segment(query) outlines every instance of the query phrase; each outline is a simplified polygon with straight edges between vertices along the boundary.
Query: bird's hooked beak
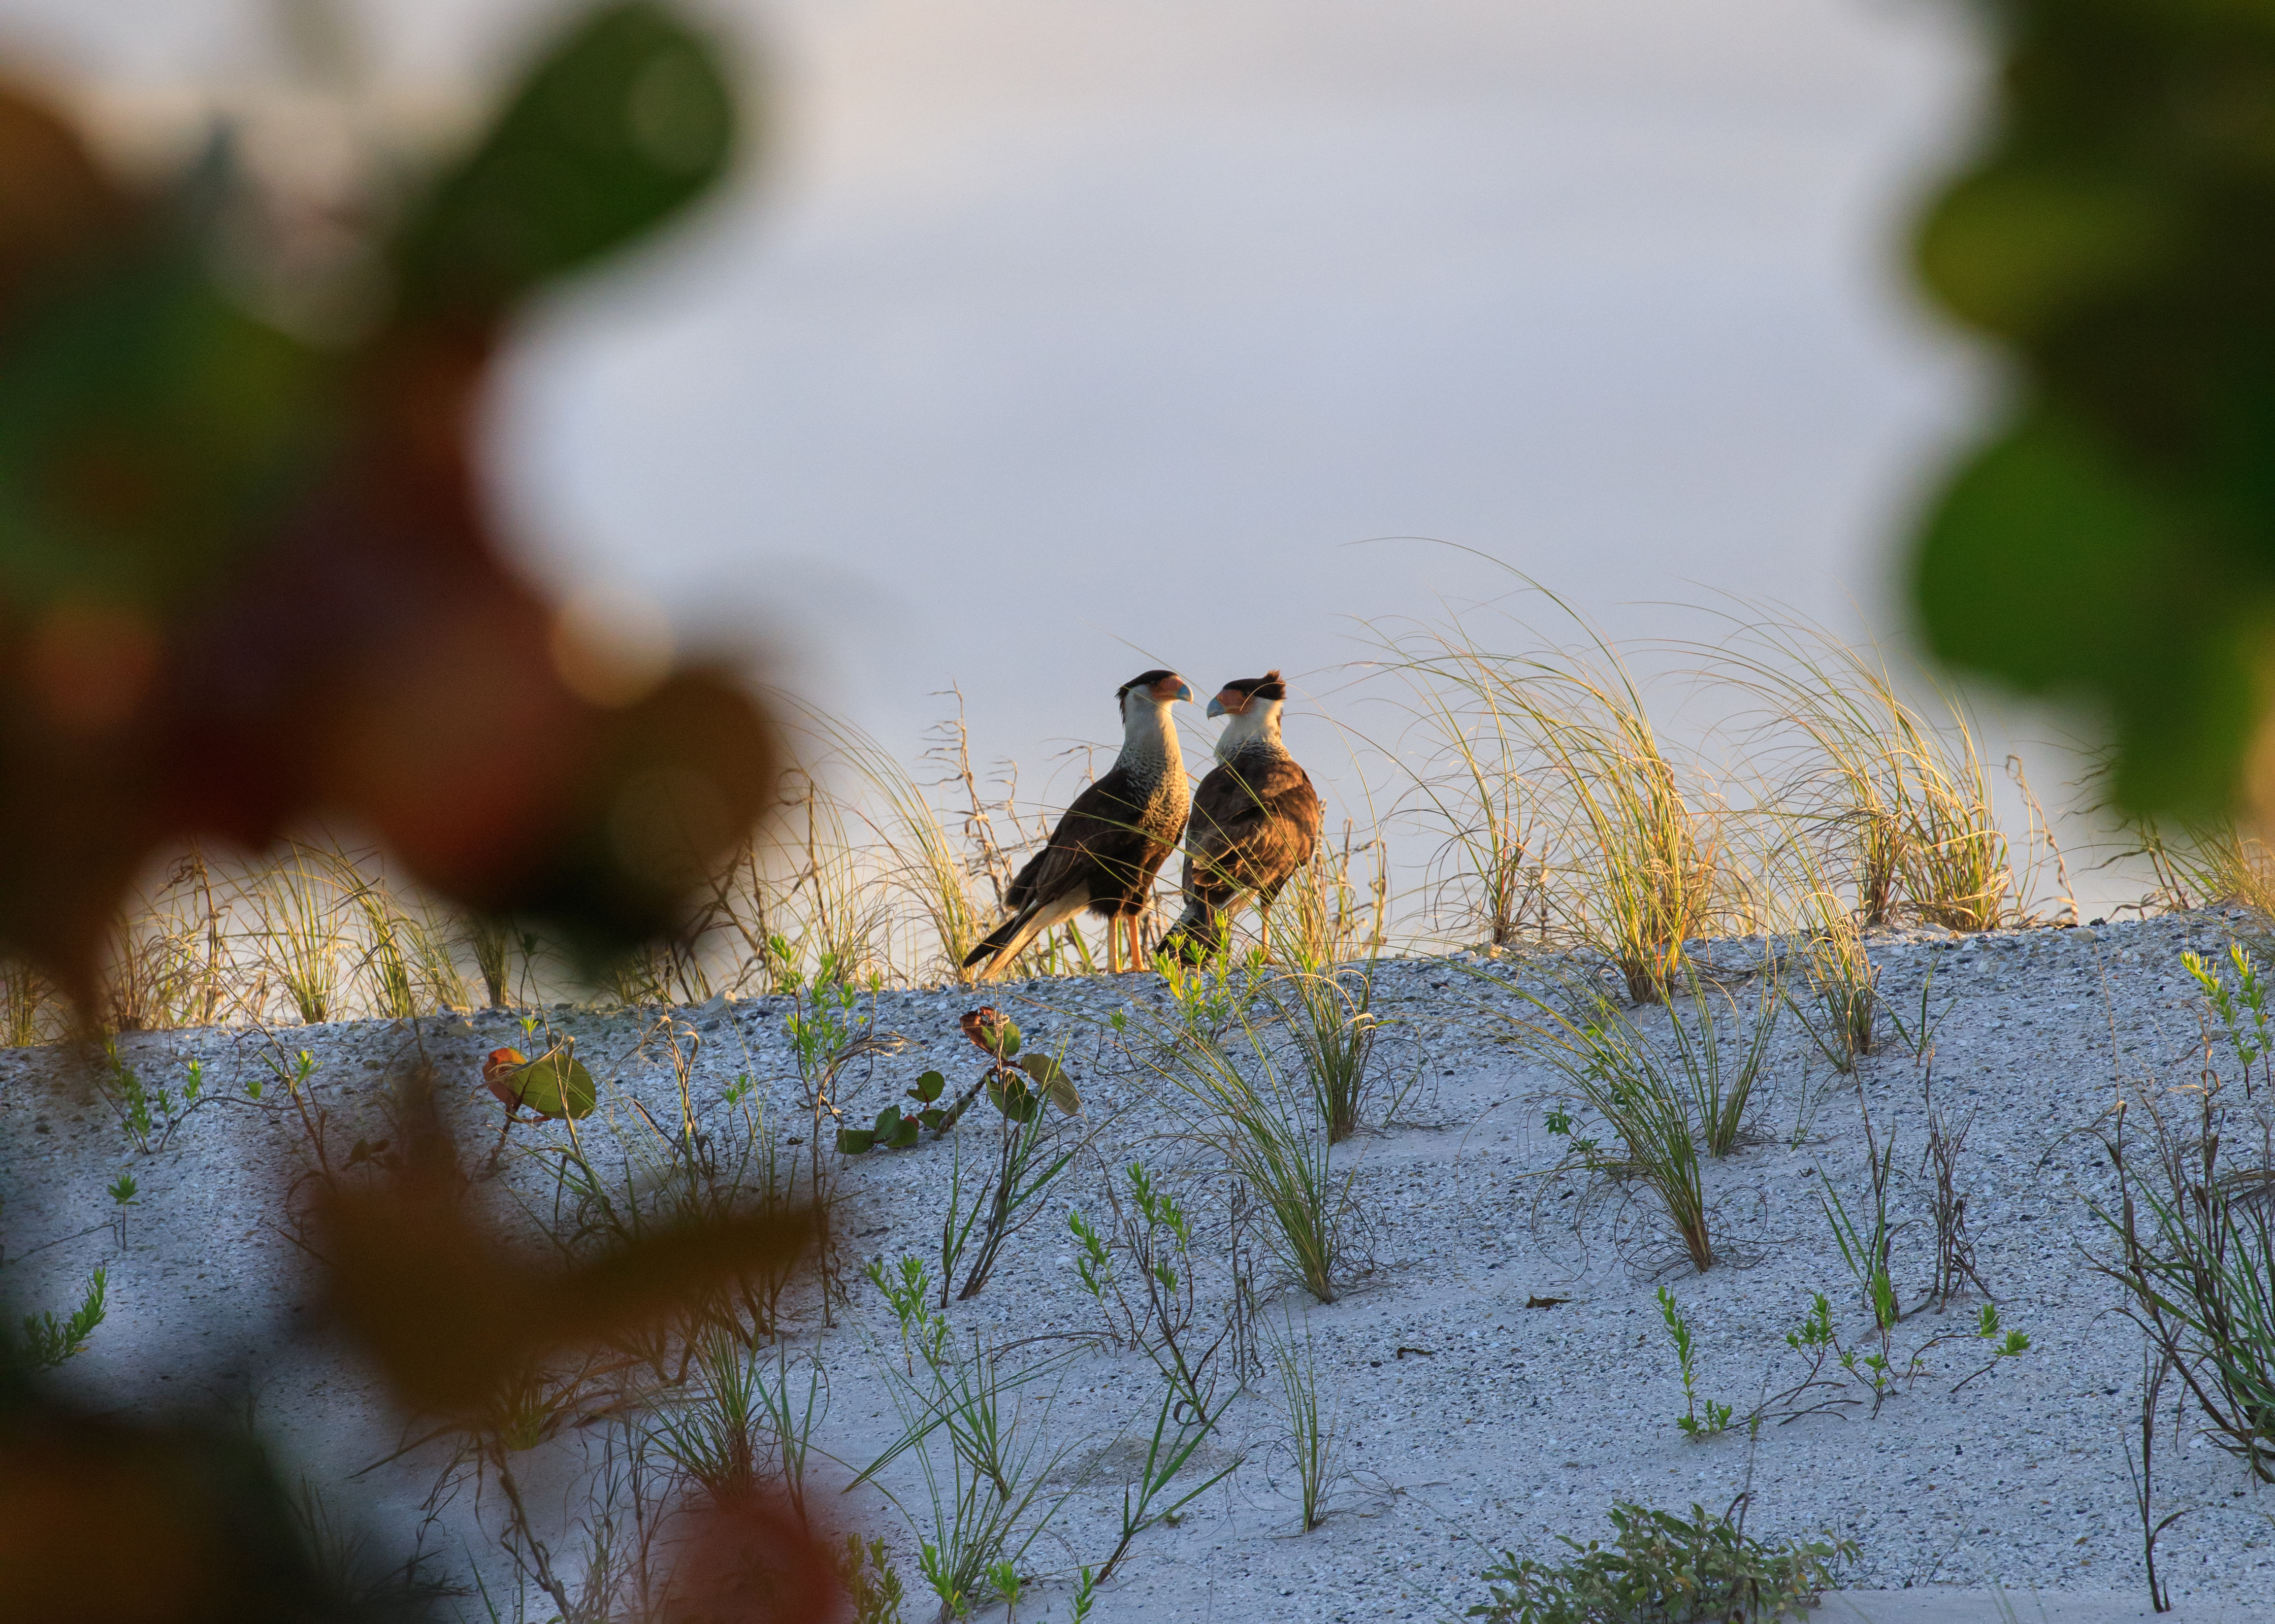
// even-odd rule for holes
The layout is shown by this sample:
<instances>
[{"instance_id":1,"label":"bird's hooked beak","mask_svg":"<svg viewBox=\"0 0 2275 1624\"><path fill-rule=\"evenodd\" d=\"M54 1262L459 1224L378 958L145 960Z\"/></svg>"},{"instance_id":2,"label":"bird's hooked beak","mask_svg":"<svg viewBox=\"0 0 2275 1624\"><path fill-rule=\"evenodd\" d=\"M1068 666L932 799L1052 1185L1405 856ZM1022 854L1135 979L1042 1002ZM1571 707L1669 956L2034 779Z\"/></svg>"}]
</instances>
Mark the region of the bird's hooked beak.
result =
<instances>
[{"instance_id":1,"label":"bird's hooked beak","mask_svg":"<svg viewBox=\"0 0 2275 1624\"><path fill-rule=\"evenodd\" d=\"M1228 714L1220 696L1212 698L1206 709L1206 717L1213 718Z\"/></svg>"},{"instance_id":2,"label":"bird's hooked beak","mask_svg":"<svg viewBox=\"0 0 2275 1624\"><path fill-rule=\"evenodd\" d=\"M1180 684L1179 691L1172 697L1176 700L1187 703L1193 703L1197 701L1197 695L1189 684Z\"/></svg>"}]
</instances>

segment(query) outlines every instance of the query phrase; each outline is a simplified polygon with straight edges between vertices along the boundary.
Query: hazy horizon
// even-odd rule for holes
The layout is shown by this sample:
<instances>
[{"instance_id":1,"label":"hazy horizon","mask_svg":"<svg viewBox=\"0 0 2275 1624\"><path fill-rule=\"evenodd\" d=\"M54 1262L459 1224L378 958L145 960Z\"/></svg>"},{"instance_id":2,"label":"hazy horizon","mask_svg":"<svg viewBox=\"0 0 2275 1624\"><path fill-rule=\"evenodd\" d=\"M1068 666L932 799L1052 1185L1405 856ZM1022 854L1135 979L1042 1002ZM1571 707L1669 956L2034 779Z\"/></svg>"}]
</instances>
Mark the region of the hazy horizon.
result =
<instances>
[{"instance_id":1,"label":"hazy horizon","mask_svg":"<svg viewBox=\"0 0 2275 1624\"><path fill-rule=\"evenodd\" d=\"M1773 601L1848 635L1902 641L1892 573L1912 502L1966 427L1986 374L1908 293L1901 253L1910 200L1966 137L1973 74L1962 7L1854 0L1751 0L1709 13L1662 0L1560 0L1527 8L1439 0L1391 9L1325 0L1172 0L1111 12L1048 0L798 0L703 7L761 64L766 140L728 197L668 249L579 289L534 321L506 367L495 416L503 494L537 569L563 586L601 578L653 594L693 645L760 636L772 671L906 759L960 685L979 759L1017 758L1033 794L1067 741L1110 741L1113 688L1147 665L1176 666L1201 690L1277 665L1296 684L1289 737L1326 787L1349 775L1338 715L1370 623L1408 621L1507 590L1484 553L1563 593L1621 640L1703 631L1666 604ZM223 104L277 74L252 0L162 0L125 21L49 0L0 0L0 37L131 105L204 86ZM381 89L463 104L542 4L359 7Z\"/></svg>"}]
</instances>

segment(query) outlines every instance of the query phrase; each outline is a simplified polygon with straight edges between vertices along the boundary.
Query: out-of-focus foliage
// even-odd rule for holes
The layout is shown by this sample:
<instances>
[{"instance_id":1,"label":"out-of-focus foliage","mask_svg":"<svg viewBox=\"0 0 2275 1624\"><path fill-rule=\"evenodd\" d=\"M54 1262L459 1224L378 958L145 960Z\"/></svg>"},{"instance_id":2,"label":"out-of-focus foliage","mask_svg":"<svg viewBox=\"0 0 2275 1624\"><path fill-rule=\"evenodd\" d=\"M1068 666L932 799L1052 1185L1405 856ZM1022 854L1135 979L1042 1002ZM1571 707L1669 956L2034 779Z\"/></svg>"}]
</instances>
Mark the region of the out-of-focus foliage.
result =
<instances>
[{"instance_id":1,"label":"out-of-focus foliage","mask_svg":"<svg viewBox=\"0 0 2275 1624\"><path fill-rule=\"evenodd\" d=\"M1947 313L1996 342L2012 366L2013 399L2001 423L1950 478L1928 515L1914 563L1916 598L1936 653L1951 663L1994 675L2026 692L2080 698L2105 711L2117 751L2114 793L2129 810L2221 808L2246 790L2264 806L2275 801L2250 746L2265 717L2275 615L2275 8L2211 0L1996 0L1979 8L1999 63L1983 147L1931 204L1916 242L1921 276Z\"/></svg>"},{"instance_id":2,"label":"out-of-focus foliage","mask_svg":"<svg viewBox=\"0 0 2275 1624\"><path fill-rule=\"evenodd\" d=\"M812 1215L722 1214L700 1221L663 1226L571 1268L544 1270L510 1254L474 1201L450 1138L435 1124L424 1079L413 1091L403 1161L383 1182L329 1189L320 1205L319 1229L330 1276L332 1317L374 1356L403 1401L419 1412L464 1417L494 1405L528 1362L576 1344L596 1341L723 1293L743 1276L788 1272L814 1236Z\"/></svg>"},{"instance_id":3,"label":"out-of-focus foliage","mask_svg":"<svg viewBox=\"0 0 2275 1624\"><path fill-rule=\"evenodd\" d=\"M259 848L300 818L338 812L370 827L426 886L478 911L538 919L590 956L654 935L773 795L775 736L749 698L714 673L669 672L638 692L592 679L596 653L503 560L476 466L474 427L488 368L518 307L556 281L646 236L707 191L734 151L734 99L710 45L658 5L634 2L589 12L539 59L474 148L398 207L373 197L356 246L310 268L222 141L172 183L144 187L107 172L71 124L28 88L0 87L0 947L31 956L88 1011L100 950L132 875L155 846L209 833ZM419 1077L410 1080L401 1153L334 1163L319 1153L312 1243L327 1265L330 1329L359 1346L407 1409L465 1429L492 1424L531 1369L556 1352L670 1333L757 1275L781 1280L815 1238L810 1212L707 1210L549 1268L514 1253L462 1173ZM102 1396L64 1398L10 1338L0 1338L0 1617L147 1624L277 1624L430 1616L437 1591L413 1560L385 1594L340 1584L273 1469L239 1431L137 1417ZM778 1498L682 1507L662 1620L827 1622L839 1593L826 1540ZM501 1096L572 1120L593 1108L586 1068L549 1054L520 1067Z\"/></svg>"},{"instance_id":4,"label":"out-of-focus foliage","mask_svg":"<svg viewBox=\"0 0 2275 1624\"><path fill-rule=\"evenodd\" d=\"M601 8L542 57L474 149L407 203L337 264L302 272L287 233L246 230L260 211L224 141L170 185L142 189L105 171L66 120L25 89L0 89L0 943L23 949L85 1002L100 943L132 875L155 845L205 833L261 847L298 817L334 812L367 823L428 887L480 910L541 918L589 952L656 932L691 883L745 830L773 788L773 740L749 699L715 675L683 670L617 707L592 703L568 679L552 607L503 563L475 464L473 430L488 365L518 306L550 283L647 235L707 189L733 152L733 97L707 44L654 4ZM231 296L238 285L284 286L299 275L377 291L327 340L267 323Z\"/></svg>"}]
</instances>

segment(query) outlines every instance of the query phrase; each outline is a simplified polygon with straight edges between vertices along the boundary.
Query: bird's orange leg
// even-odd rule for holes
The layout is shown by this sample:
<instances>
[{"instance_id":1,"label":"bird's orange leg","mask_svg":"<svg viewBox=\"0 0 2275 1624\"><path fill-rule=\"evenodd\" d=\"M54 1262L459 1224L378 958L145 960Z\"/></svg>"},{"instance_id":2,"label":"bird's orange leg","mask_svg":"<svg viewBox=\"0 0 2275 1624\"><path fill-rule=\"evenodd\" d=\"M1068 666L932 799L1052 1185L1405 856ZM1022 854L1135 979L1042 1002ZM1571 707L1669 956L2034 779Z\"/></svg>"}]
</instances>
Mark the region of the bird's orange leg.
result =
<instances>
[{"instance_id":1,"label":"bird's orange leg","mask_svg":"<svg viewBox=\"0 0 2275 1624\"><path fill-rule=\"evenodd\" d=\"M1121 921L1118 916L1109 916L1107 945L1107 969L1109 976L1117 976L1121 973L1120 955L1121 940L1120 932Z\"/></svg>"}]
</instances>

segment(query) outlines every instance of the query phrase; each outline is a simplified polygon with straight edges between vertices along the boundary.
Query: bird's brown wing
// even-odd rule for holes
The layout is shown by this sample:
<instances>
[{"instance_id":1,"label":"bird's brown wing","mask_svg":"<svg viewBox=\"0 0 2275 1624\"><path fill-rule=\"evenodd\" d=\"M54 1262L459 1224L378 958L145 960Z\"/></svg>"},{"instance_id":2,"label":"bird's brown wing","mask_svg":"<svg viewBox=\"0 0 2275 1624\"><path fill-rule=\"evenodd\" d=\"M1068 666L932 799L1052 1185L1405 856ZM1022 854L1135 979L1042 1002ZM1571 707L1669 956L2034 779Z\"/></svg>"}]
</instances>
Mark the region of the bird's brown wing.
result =
<instances>
[{"instance_id":1,"label":"bird's brown wing","mask_svg":"<svg viewBox=\"0 0 2275 1624\"><path fill-rule=\"evenodd\" d=\"M1066 809L1045 847L1019 872L1006 902L1015 912L1036 902L1049 902L1077 880L1090 879L1096 891L1097 865L1120 866L1147 840L1136 826L1142 809L1133 802L1129 774L1118 765L1085 789Z\"/></svg>"},{"instance_id":2,"label":"bird's brown wing","mask_svg":"<svg viewBox=\"0 0 2275 1624\"><path fill-rule=\"evenodd\" d=\"M1195 792L1185 861L1185 892L1220 910L1250 890L1274 893L1315 850L1323 825L1323 808L1307 774L1293 760L1281 755L1261 764L1232 761L1213 768Z\"/></svg>"}]
</instances>

